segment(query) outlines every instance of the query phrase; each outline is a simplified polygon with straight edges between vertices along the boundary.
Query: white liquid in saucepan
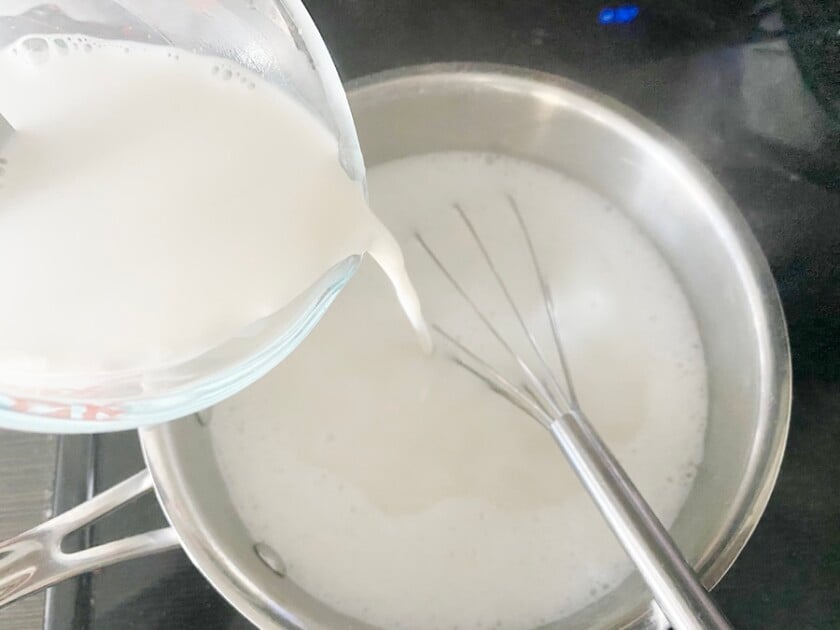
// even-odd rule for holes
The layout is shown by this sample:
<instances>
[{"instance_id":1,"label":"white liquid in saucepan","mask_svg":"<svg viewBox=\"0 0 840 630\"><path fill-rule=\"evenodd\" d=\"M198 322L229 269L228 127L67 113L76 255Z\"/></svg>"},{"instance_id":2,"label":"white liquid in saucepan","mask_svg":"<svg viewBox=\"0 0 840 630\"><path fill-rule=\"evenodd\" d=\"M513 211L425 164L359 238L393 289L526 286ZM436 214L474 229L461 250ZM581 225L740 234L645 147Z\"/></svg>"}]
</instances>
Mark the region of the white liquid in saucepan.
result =
<instances>
[{"instance_id":1,"label":"white liquid in saucepan","mask_svg":"<svg viewBox=\"0 0 840 630\"><path fill-rule=\"evenodd\" d=\"M232 497L255 540L269 543L285 560L290 578L335 609L385 628L530 628L566 615L599 598L631 572L630 565L547 433L440 352L430 359L423 355L385 280L367 263L300 349L262 381L213 410L210 431ZM563 337L582 406L666 525L672 523L685 500L702 457L707 401L704 359L694 318L686 299L665 261L628 219L599 196L555 172L504 157L454 153L411 158L377 167L368 172L372 206L400 241L428 317L463 336L483 352L492 352L463 303L455 297L410 234L417 228L498 321L515 322L489 287L492 281L451 205L456 201L472 217L531 321L542 316L534 279L506 194L521 206L553 290Z\"/></svg>"},{"instance_id":2,"label":"white liquid in saucepan","mask_svg":"<svg viewBox=\"0 0 840 630\"><path fill-rule=\"evenodd\" d=\"M361 187L349 179L339 164L337 142L318 120L293 99L241 67L167 48L71 37L29 37L0 52L0 111L16 129L16 136L0 153L0 278L4 296L0 333L0 381L31 386L62 373L73 383L94 385L109 373L149 370L187 360L236 335L251 323L280 310L344 258L370 251L394 282L414 323L423 322L395 241L367 207Z\"/></svg>"}]
</instances>

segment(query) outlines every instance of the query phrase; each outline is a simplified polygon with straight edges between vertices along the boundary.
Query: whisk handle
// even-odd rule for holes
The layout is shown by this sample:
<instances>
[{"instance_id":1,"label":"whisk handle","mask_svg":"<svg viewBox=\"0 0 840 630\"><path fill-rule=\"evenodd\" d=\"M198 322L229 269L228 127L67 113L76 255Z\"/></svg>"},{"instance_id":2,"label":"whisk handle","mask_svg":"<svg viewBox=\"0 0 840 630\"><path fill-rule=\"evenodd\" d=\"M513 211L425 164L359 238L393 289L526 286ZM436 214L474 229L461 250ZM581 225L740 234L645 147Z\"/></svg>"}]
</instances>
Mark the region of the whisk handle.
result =
<instances>
[{"instance_id":1,"label":"whisk handle","mask_svg":"<svg viewBox=\"0 0 840 630\"><path fill-rule=\"evenodd\" d=\"M663 612L676 630L730 629L731 625L717 607L667 532L620 465L580 411L574 411L550 422L549 429L614 533L636 566Z\"/></svg>"}]
</instances>

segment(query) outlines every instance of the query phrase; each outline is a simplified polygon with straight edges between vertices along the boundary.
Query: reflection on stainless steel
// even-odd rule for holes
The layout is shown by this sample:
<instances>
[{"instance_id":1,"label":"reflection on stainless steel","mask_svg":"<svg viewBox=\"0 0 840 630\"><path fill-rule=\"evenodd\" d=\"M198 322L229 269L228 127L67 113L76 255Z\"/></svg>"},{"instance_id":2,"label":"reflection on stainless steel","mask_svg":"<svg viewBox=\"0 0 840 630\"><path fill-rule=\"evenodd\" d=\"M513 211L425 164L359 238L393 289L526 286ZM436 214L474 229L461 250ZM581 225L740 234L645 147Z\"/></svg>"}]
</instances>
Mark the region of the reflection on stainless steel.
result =
<instances>
[{"instance_id":1,"label":"reflection on stainless steel","mask_svg":"<svg viewBox=\"0 0 840 630\"><path fill-rule=\"evenodd\" d=\"M687 501L670 533L707 588L713 587L735 559L752 532L766 504L780 466L788 425L790 397L789 351L782 313L767 265L741 216L709 174L660 130L631 111L593 91L552 76L481 65L440 65L375 76L354 85L349 95L368 164L425 152L451 150L494 151L545 164L581 181L620 206L654 242L672 266L696 312L709 370L710 405L705 458ZM212 585L245 616L260 627L327 628L370 627L325 606L296 585L291 576L281 578L254 553L254 545L224 489L207 430L197 422L181 421L139 432L146 460L159 500L186 553ZM668 627L636 575L601 600L551 627Z\"/></svg>"}]
</instances>

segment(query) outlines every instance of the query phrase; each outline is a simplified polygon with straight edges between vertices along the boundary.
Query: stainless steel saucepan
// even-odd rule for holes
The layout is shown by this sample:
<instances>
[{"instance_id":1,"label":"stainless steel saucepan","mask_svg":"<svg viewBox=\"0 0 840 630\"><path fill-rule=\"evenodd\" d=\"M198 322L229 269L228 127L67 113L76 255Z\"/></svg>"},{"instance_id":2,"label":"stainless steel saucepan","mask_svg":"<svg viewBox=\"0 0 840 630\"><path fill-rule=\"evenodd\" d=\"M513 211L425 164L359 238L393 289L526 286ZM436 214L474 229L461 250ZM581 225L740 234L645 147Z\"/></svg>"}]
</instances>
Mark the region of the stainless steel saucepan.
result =
<instances>
[{"instance_id":1,"label":"stainless steel saucepan","mask_svg":"<svg viewBox=\"0 0 840 630\"><path fill-rule=\"evenodd\" d=\"M670 263L688 295L699 324L707 362L710 399L704 459L686 503L670 532L709 589L717 583L743 548L766 505L780 467L789 421L791 374L787 336L777 292L765 260L741 215L706 170L660 129L614 101L577 84L553 76L495 66L446 64L407 69L373 76L350 85L350 101L368 165L419 153L447 150L495 151L541 163L571 175L615 202L650 237ZM249 536L225 490L203 414L139 432L148 469L78 507L0 546L0 605L83 571L181 545L192 561L217 590L246 617L262 628L369 628L312 597L286 575L281 550L267 549ZM68 555L59 546L66 535L153 487L172 527ZM632 576L611 593L573 616L548 625L552 628L607 627L665 628L639 576Z\"/></svg>"}]
</instances>

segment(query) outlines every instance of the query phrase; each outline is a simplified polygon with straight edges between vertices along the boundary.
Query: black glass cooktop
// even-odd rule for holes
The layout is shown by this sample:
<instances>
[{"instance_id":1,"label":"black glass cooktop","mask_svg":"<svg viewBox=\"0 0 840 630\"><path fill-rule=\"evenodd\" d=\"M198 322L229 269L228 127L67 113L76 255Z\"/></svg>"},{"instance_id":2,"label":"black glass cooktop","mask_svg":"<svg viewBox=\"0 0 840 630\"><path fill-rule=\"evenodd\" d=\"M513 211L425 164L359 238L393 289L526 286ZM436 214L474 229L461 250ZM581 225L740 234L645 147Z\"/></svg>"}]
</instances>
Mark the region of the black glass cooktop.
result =
<instances>
[{"instance_id":1,"label":"black glass cooktop","mask_svg":"<svg viewBox=\"0 0 840 630\"><path fill-rule=\"evenodd\" d=\"M563 2L559 0L310 0L306 3L319 25L345 79L403 65L441 61L480 61L512 64L559 73L611 94L650 117L688 145L711 169L740 206L766 252L779 287L790 329L795 377L792 429L782 474L764 518L740 559L714 594L737 628L840 628L840 498L832 489L840 480L840 264L840 129L837 117L840 86L840 5L832 0L738 2L734 0L665 0L661 2ZM49 593L45 626L50 630L231 629L251 627L214 592L179 551L111 567L63 584ZM56 509L65 509L140 469L143 465L134 433L63 439L56 489ZM165 524L154 500L150 495L85 532L75 543L85 546Z\"/></svg>"}]
</instances>

